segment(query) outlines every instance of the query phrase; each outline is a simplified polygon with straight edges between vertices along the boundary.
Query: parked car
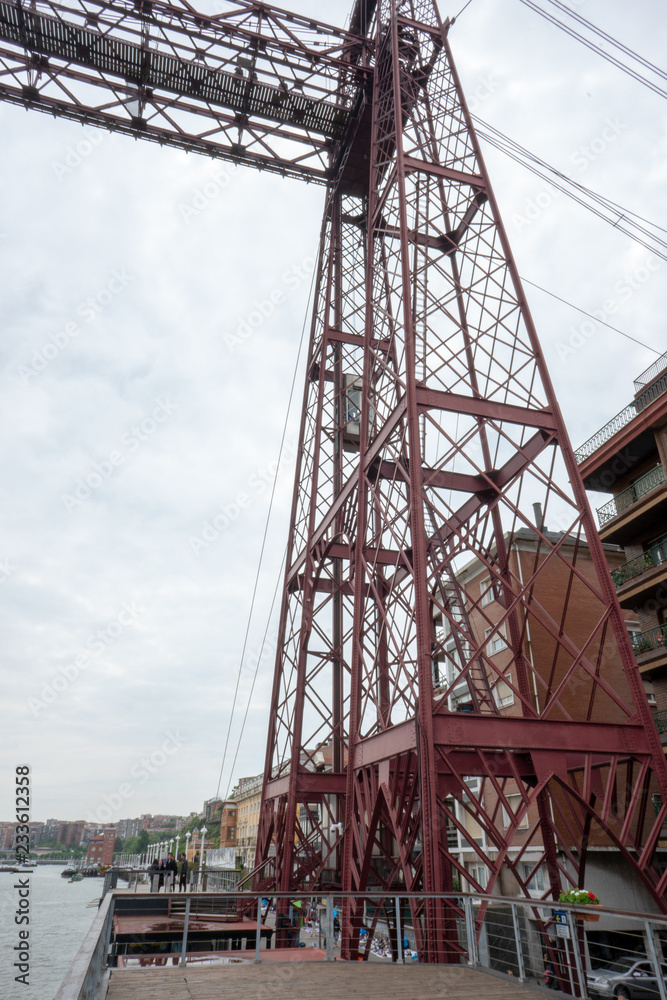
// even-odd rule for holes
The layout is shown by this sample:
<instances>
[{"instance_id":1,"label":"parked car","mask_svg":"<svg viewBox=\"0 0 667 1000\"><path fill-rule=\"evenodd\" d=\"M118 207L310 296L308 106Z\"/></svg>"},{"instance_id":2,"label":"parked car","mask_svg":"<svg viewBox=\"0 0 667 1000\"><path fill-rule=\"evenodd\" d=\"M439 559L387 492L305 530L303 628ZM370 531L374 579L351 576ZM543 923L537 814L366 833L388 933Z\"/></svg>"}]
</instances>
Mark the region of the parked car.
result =
<instances>
[{"instance_id":1,"label":"parked car","mask_svg":"<svg viewBox=\"0 0 667 1000\"><path fill-rule=\"evenodd\" d=\"M622 956L608 966L592 970L587 976L587 987L589 996L604 998L622 998L632 1000L660 1000L660 991L652 963L645 959L639 959L635 956ZM667 990L667 966L662 965L661 969L664 983Z\"/></svg>"}]
</instances>

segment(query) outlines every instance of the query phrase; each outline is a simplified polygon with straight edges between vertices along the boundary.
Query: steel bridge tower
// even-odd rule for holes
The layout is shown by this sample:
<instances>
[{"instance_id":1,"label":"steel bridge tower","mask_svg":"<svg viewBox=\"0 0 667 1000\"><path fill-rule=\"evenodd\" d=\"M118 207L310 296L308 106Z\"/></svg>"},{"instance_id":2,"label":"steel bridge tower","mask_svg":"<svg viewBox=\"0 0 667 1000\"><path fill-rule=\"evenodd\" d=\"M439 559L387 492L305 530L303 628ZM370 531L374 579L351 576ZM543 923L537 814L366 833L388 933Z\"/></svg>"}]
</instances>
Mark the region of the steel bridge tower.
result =
<instances>
[{"instance_id":1,"label":"steel bridge tower","mask_svg":"<svg viewBox=\"0 0 667 1000\"><path fill-rule=\"evenodd\" d=\"M474 890L492 892L505 871L528 896L534 876L545 865L549 898L567 885L583 885L590 847L610 847L664 909L667 880L655 864L655 851L667 813L667 781L664 758L591 514L450 52L448 30L433 0L357 0L348 31L251 0L224 0L222 13L207 17L175 2L0 0L0 100L327 186L266 756L255 882L257 889L442 892L463 878ZM426 902L412 913L425 960L456 960L457 942L445 935L436 903ZM360 904L351 904L344 953L354 957Z\"/></svg>"}]
</instances>

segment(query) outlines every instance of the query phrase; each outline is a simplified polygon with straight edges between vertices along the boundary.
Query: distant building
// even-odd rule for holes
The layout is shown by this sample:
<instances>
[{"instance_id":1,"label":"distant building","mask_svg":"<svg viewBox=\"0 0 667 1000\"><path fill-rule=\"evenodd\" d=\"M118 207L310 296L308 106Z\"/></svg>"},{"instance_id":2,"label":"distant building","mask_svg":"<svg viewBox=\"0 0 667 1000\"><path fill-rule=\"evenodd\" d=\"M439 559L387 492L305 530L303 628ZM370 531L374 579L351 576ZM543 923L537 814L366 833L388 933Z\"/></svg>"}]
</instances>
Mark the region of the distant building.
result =
<instances>
[{"instance_id":1,"label":"distant building","mask_svg":"<svg viewBox=\"0 0 667 1000\"><path fill-rule=\"evenodd\" d=\"M223 800L217 797L207 800L204 804L203 810L204 822L207 824L211 822L215 814L216 813L220 813L223 805Z\"/></svg>"},{"instance_id":2,"label":"distant building","mask_svg":"<svg viewBox=\"0 0 667 1000\"><path fill-rule=\"evenodd\" d=\"M114 846L117 833L115 827L104 829L103 833L92 838L89 843L86 859L87 863L93 865L110 865L113 860Z\"/></svg>"},{"instance_id":3,"label":"distant building","mask_svg":"<svg viewBox=\"0 0 667 1000\"><path fill-rule=\"evenodd\" d=\"M222 811L220 827L220 848L235 848L237 844L238 809L236 800L232 798L222 803Z\"/></svg>"},{"instance_id":4,"label":"distant building","mask_svg":"<svg viewBox=\"0 0 667 1000\"><path fill-rule=\"evenodd\" d=\"M136 818L134 819L127 819L119 820L117 824L117 836L124 840L129 838L138 836L143 828L143 818Z\"/></svg>"},{"instance_id":5,"label":"distant building","mask_svg":"<svg viewBox=\"0 0 667 1000\"><path fill-rule=\"evenodd\" d=\"M254 866L261 801L263 778L263 773L252 777L241 778L234 792L234 799L237 810L237 836L236 841L237 853L244 867L251 870Z\"/></svg>"}]
</instances>

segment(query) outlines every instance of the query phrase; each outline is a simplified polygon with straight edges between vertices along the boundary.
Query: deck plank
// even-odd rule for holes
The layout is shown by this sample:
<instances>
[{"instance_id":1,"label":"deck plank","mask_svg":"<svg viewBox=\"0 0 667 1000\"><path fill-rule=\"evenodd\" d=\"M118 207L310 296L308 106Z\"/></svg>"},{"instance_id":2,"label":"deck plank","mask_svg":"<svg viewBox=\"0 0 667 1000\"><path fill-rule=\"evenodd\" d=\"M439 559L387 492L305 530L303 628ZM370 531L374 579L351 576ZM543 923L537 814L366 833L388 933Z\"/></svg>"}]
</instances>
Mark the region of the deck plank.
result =
<instances>
[{"instance_id":1,"label":"deck plank","mask_svg":"<svg viewBox=\"0 0 667 1000\"><path fill-rule=\"evenodd\" d=\"M357 1000L440 1000L447 996L458 1000L527 1000L534 993L523 986L464 967L440 966L408 966L373 963L304 963L221 966L216 967L112 970L106 1000L239 1000L293 1000L297 997L307 1000Z\"/></svg>"}]
</instances>

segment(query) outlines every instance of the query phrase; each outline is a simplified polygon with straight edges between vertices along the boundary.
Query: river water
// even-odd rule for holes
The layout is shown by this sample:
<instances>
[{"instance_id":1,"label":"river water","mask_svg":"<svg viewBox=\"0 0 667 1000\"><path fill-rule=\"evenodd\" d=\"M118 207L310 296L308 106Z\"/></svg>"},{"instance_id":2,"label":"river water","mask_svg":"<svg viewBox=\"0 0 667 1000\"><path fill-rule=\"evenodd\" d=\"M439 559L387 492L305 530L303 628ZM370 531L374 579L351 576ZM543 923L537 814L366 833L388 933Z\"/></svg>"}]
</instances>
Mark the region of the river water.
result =
<instances>
[{"instance_id":1,"label":"river water","mask_svg":"<svg viewBox=\"0 0 667 1000\"><path fill-rule=\"evenodd\" d=\"M33 873L12 874L0 872L0 1000L52 1000L96 915L97 906L88 908L88 902L99 899L103 885L103 878L84 878L81 882L71 883L61 877L62 868L58 866L43 866L34 868ZM29 930L30 969L28 986L14 980L21 971L13 967L17 959L14 947L20 944L19 932L22 928ZM15 924L15 913L19 904L19 881L29 879L29 924Z\"/></svg>"}]
</instances>

